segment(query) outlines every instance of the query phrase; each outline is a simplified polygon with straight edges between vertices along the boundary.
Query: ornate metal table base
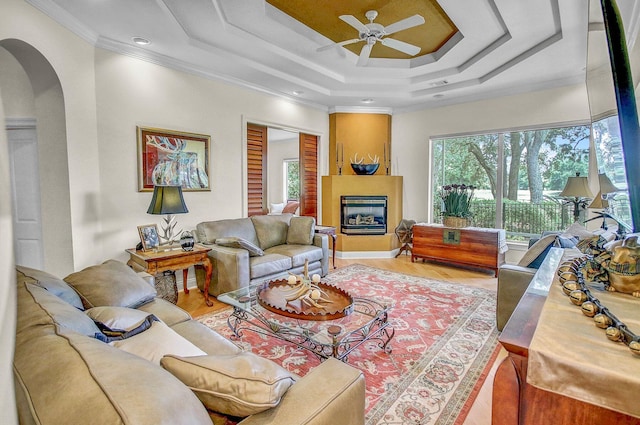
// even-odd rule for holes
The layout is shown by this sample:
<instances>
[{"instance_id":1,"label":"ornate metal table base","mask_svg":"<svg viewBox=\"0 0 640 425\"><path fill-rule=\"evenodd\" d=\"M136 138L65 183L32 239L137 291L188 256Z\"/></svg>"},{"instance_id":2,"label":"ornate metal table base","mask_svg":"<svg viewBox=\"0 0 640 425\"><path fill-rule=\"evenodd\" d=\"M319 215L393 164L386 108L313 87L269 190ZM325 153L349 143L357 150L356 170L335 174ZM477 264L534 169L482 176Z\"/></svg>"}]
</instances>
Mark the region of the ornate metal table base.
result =
<instances>
[{"instance_id":1,"label":"ornate metal table base","mask_svg":"<svg viewBox=\"0 0 640 425\"><path fill-rule=\"evenodd\" d=\"M377 346L389 354L392 350L390 342L395 332L391 324L388 320L388 307L371 300L354 297L355 314L365 315L371 319L355 329L345 332L343 327L330 321L320 322L290 319L255 307L249 308L234 307L233 313L228 317L228 325L234 334L234 338L240 338L245 330L254 332L283 340L309 351L323 359L333 357L346 362L350 353L359 346L368 341L377 341ZM326 333L323 329L318 333L318 328L326 324ZM255 297L249 301L255 304Z\"/></svg>"}]
</instances>

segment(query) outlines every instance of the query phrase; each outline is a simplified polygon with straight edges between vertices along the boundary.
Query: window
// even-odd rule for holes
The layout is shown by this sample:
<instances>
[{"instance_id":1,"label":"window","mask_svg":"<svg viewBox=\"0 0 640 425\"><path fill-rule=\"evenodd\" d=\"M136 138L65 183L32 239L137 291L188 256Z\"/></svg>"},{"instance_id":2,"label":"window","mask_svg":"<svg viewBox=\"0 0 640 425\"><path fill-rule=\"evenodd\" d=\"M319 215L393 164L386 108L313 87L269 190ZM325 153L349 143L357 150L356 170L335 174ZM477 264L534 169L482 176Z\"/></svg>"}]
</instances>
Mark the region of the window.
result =
<instances>
[{"instance_id":1,"label":"window","mask_svg":"<svg viewBox=\"0 0 640 425\"><path fill-rule=\"evenodd\" d=\"M441 208L438 192L443 185L465 184L477 187L473 204L473 226L504 228L510 240L524 240L543 231L563 230L573 222L572 203L568 203L558 196L564 187L568 177L578 173L587 177L589 160L589 126L581 125L566 127L517 131L489 134L453 137L433 140L432 149L432 195L435 221L439 220Z\"/></svg>"},{"instance_id":2,"label":"window","mask_svg":"<svg viewBox=\"0 0 640 425\"><path fill-rule=\"evenodd\" d=\"M605 174L619 191L605 195L609 204L609 212L622 222L631 225L632 221L631 216L631 210L627 186L626 172L622 147L619 123L618 117L615 115L610 117L604 118L593 123L593 135L597 156L597 160L599 167L598 172Z\"/></svg>"},{"instance_id":3,"label":"window","mask_svg":"<svg viewBox=\"0 0 640 425\"><path fill-rule=\"evenodd\" d=\"M284 186L283 191L286 200L299 200L300 196L299 171L299 159L287 159L283 161L283 178Z\"/></svg>"}]
</instances>

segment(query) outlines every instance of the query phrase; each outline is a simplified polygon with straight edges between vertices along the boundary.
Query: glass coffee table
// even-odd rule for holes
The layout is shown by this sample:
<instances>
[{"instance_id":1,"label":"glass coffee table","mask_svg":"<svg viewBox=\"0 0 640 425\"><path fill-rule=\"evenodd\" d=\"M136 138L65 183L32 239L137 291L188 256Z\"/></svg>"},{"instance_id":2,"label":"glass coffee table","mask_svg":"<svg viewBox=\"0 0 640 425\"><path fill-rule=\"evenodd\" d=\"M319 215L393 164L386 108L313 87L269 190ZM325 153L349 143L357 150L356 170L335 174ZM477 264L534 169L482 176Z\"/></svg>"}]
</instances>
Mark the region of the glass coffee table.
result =
<instances>
[{"instance_id":1,"label":"glass coffee table","mask_svg":"<svg viewBox=\"0 0 640 425\"><path fill-rule=\"evenodd\" d=\"M378 347L388 353L392 352L390 342L395 332L392 325L388 320L389 307L371 299L353 297L353 312L345 317L331 320L306 320L289 317L266 309L257 301L256 291L263 285L254 285L219 295L216 299L234 307L227 321L234 338L240 338L245 330L254 332L286 341L311 352L321 359L333 357L346 362L348 355L355 349L367 341L375 341Z\"/></svg>"}]
</instances>

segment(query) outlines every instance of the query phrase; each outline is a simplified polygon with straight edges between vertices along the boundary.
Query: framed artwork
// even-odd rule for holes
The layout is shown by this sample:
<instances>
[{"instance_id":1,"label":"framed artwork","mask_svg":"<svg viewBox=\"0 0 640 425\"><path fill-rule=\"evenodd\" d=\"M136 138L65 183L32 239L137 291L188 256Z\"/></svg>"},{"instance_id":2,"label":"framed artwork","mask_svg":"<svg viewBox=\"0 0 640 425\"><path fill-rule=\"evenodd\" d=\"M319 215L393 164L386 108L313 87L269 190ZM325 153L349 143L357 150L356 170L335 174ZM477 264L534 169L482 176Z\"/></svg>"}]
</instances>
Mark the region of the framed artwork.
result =
<instances>
[{"instance_id":1,"label":"framed artwork","mask_svg":"<svg viewBox=\"0 0 640 425\"><path fill-rule=\"evenodd\" d=\"M143 250L146 251L152 250L159 247L159 239L157 225L153 224L138 226L138 231Z\"/></svg>"},{"instance_id":2,"label":"framed artwork","mask_svg":"<svg viewBox=\"0 0 640 425\"><path fill-rule=\"evenodd\" d=\"M209 154L210 136L206 135L153 128L137 127L139 191L153 191L154 185L181 185L183 191L209 191Z\"/></svg>"}]
</instances>

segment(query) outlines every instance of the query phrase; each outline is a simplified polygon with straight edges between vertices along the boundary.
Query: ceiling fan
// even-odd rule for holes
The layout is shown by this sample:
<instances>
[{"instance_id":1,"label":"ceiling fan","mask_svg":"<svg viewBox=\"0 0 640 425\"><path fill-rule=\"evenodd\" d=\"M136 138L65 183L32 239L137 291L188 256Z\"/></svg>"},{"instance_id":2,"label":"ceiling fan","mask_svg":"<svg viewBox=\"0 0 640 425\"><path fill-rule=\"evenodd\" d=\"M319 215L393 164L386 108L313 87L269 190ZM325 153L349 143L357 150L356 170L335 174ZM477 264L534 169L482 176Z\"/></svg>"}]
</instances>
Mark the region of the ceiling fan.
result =
<instances>
[{"instance_id":1,"label":"ceiling fan","mask_svg":"<svg viewBox=\"0 0 640 425\"><path fill-rule=\"evenodd\" d=\"M366 24L361 23L358 19L351 15L341 15L339 18L359 31L359 38L352 39L321 47L316 51L320 52L338 46L343 46L363 41L366 43L361 50L356 66L364 66L368 61L373 46L378 42L393 49L400 51L409 55L414 56L420 52L421 48L417 46L398 40L391 38L386 38L385 36L426 23L424 18L417 14L386 26L373 22L378 15L378 11L372 10L365 12L365 16L370 22Z\"/></svg>"}]
</instances>

